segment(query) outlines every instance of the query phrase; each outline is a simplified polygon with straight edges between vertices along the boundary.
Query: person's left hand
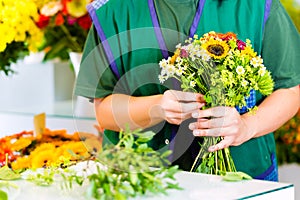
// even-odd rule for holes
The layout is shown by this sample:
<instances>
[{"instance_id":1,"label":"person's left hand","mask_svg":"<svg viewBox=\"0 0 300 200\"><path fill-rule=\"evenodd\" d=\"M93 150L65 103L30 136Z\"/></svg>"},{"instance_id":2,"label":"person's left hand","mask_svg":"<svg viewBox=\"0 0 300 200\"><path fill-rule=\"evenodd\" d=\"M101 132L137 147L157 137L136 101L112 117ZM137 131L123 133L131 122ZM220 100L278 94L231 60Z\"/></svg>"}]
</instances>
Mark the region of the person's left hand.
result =
<instances>
[{"instance_id":1,"label":"person's left hand","mask_svg":"<svg viewBox=\"0 0 300 200\"><path fill-rule=\"evenodd\" d=\"M209 136L216 137L220 136L224 139L217 144L209 148L209 151L214 151L232 146L237 146L252 138L253 134L252 135L251 127L248 127L245 121L235 108L231 107L224 107L215 107L203 110L199 110L198 112L194 112L192 115L193 118L197 118L197 122L192 123L188 126L193 132L194 136Z\"/></svg>"}]
</instances>

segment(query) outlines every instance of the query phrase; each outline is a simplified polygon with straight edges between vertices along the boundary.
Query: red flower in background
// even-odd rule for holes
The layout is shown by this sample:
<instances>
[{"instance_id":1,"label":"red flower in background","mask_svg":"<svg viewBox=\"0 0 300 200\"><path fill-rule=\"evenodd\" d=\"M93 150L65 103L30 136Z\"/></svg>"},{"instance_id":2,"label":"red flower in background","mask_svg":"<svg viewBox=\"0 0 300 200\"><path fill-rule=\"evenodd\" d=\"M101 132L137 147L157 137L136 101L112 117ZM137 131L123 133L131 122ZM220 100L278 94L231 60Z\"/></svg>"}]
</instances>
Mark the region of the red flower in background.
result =
<instances>
[{"instance_id":1,"label":"red flower in background","mask_svg":"<svg viewBox=\"0 0 300 200\"><path fill-rule=\"evenodd\" d=\"M40 16L39 14L39 19L36 23L37 26L41 29L42 29L47 26L48 26L50 19L50 17L46 16L45 16L41 14Z\"/></svg>"},{"instance_id":2,"label":"red flower in background","mask_svg":"<svg viewBox=\"0 0 300 200\"><path fill-rule=\"evenodd\" d=\"M85 15L85 16L78 18L78 22L79 26L81 26L83 29L88 30L91 26L92 22L90 17L89 15Z\"/></svg>"}]
</instances>

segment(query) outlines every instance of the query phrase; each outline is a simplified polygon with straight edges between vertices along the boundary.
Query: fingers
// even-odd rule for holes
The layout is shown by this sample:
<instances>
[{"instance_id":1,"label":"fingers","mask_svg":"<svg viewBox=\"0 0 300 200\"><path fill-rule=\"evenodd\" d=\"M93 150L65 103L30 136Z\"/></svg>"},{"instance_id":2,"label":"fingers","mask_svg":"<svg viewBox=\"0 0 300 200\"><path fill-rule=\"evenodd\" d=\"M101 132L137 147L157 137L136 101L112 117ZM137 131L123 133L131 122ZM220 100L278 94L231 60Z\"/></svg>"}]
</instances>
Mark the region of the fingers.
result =
<instances>
[{"instance_id":1,"label":"fingers","mask_svg":"<svg viewBox=\"0 0 300 200\"><path fill-rule=\"evenodd\" d=\"M235 108L227 107L213 107L208 109L203 110L199 110L199 111L193 113L192 116L195 118L208 118L212 117L213 118L218 118L223 117L228 114L235 111L232 110Z\"/></svg>"},{"instance_id":2,"label":"fingers","mask_svg":"<svg viewBox=\"0 0 300 200\"><path fill-rule=\"evenodd\" d=\"M208 151L212 152L226 148L230 146L233 142L233 137L225 137L224 139L215 145L209 147L208 150Z\"/></svg>"},{"instance_id":3,"label":"fingers","mask_svg":"<svg viewBox=\"0 0 300 200\"><path fill-rule=\"evenodd\" d=\"M239 121L239 120L234 118L228 117L224 117L220 118L213 118L207 119L203 118L199 119L195 122L191 123L189 126L190 130L203 129L214 129L223 127L227 127L231 126L234 127L238 125Z\"/></svg>"},{"instance_id":4,"label":"fingers","mask_svg":"<svg viewBox=\"0 0 300 200\"><path fill-rule=\"evenodd\" d=\"M197 137L202 137L207 136L211 137L226 136L230 136L236 134L237 131L235 129L237 128L233 127L222 127L218 128L202 129L197 129L193 130L193 135Z\"/></svg>"},{"instance_id":5,"label":"fingers","mask_svg":"<svg viewBox=\"0 0 300 200\"><path fill-rule=\"evenodd\" d=\"M205 102L204 97L202 94L190 92L186 92L174 90L168 90L164 93L167 95L172 96L178 101L187 102L200 102L204 103Z\"/></svg>"}]
</instances>

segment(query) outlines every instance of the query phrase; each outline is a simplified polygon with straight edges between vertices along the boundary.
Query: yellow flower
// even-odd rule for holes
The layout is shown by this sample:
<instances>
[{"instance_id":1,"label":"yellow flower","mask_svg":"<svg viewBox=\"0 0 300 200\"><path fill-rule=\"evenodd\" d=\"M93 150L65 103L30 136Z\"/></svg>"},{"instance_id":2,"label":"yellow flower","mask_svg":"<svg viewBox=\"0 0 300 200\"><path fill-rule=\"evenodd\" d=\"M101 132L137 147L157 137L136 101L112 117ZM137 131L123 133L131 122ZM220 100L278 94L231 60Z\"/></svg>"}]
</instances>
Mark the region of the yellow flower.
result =
<instances>
[{"instance_id":1,"label":"yellow flower","mask_svg":"<svg viewBox=\"0 0 300 200\"><path fill-rule=\"evenodd\" d=\"M229 50L229 47L226 41L216 40L212 38L211 37L208 41L202 44L202 48L206 50L210 57L211 57L218 60L225 58L228 54Z\"/></svg>"},{"instance_id":2,"label":"yellow flower","mask_svg":"<svg viewBox=\"0 0 300 200\"><path fill-rule=\"evenodd\" d=\"M54 155L53 150L49 149L51 150L46 150L38 152L38 153L33 156L34 155L29 156L31 157L31 168L36 169L38 168L51 166L52 164L56 162L57 158L55 154Z\"/></svg>"},{"instance_id":3,"label":"yellow flower","mask_svg":"<svg viewBox=\"0 0 300 200\"><path fill-rule=\"evenodd\" d=\"M66 4L67 9L71 16L76 17L76 18L84 16L87 12L86 6L92 1L89 0L70 0L72 1L68 1Z\"/></svg>"},{"instance_id":4,"label":"yellow flower","mask_svg":"<svg viewBox=\"0 0 300 200\"><path fill-rule=\"evenodd\" d=\"M29 146L32 142L32 138L29 138L21 137L12 144L11 145L11 149L14 151L19 151Z\"/></svg>"},{"instance_id":5,"label":"yellow flower","mask_svg":"<svg viewBox=\"0 0 300 200\"><path fill-rule=\"evenodd\" d=\"M17 160L11 163L11 166L13 170L17 170L30 168L31 166L31 162L29 161L31 161L29 156L25 157L21 157L17 158Z\"/></svg>"},{"instance_id":6,"label":"yellow flower","mask_svg":"<svg viewBox=\"0 0 300 200\"><path fill-rule=\"evenodd\" d=\"M67 158L70 158L70 160L76 160L86 158L88 158L90 155L86 147L83 142L70 142L61 146L59 150L61 155Z\"/></svg>"},{"instance_id":7,"label":"yellow flower","mask_svg":"<svg viewBox=\"0 0 300 200\"><path fill-rule=\"evenodd\" d=\"M257 54L255 51L254 53L254 49L252 47L248 46L247 45L244 49L244 50L241 51L241 54L244 55L249 55L251 59L252 58L257 56Z\"/></svg>"}]
</instances>

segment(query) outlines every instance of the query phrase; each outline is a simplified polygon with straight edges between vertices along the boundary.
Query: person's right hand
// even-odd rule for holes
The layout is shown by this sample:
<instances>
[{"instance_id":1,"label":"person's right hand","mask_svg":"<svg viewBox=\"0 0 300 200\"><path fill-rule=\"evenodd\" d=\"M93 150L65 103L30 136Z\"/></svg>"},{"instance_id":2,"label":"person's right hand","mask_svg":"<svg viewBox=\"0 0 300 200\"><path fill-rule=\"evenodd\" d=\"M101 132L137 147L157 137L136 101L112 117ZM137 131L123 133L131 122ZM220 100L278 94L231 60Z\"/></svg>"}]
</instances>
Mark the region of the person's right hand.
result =
<instances>
[{"instance_id":1,"label":"person's right hand","mask_svg":"<svg viewBox=\"0 0 300 200\"><path fill-rule=\"evenodd\" d=\"M178 125L182 123L185 119L191 118L191 114L196 111L198 110L205 105L205 101L202 94L189 92L185 92L174 90L168 90L166 91L165 91L161 99L160 105L162 113L164 120L168 121L169 123Z\"/></svg>"}]
</instances>

